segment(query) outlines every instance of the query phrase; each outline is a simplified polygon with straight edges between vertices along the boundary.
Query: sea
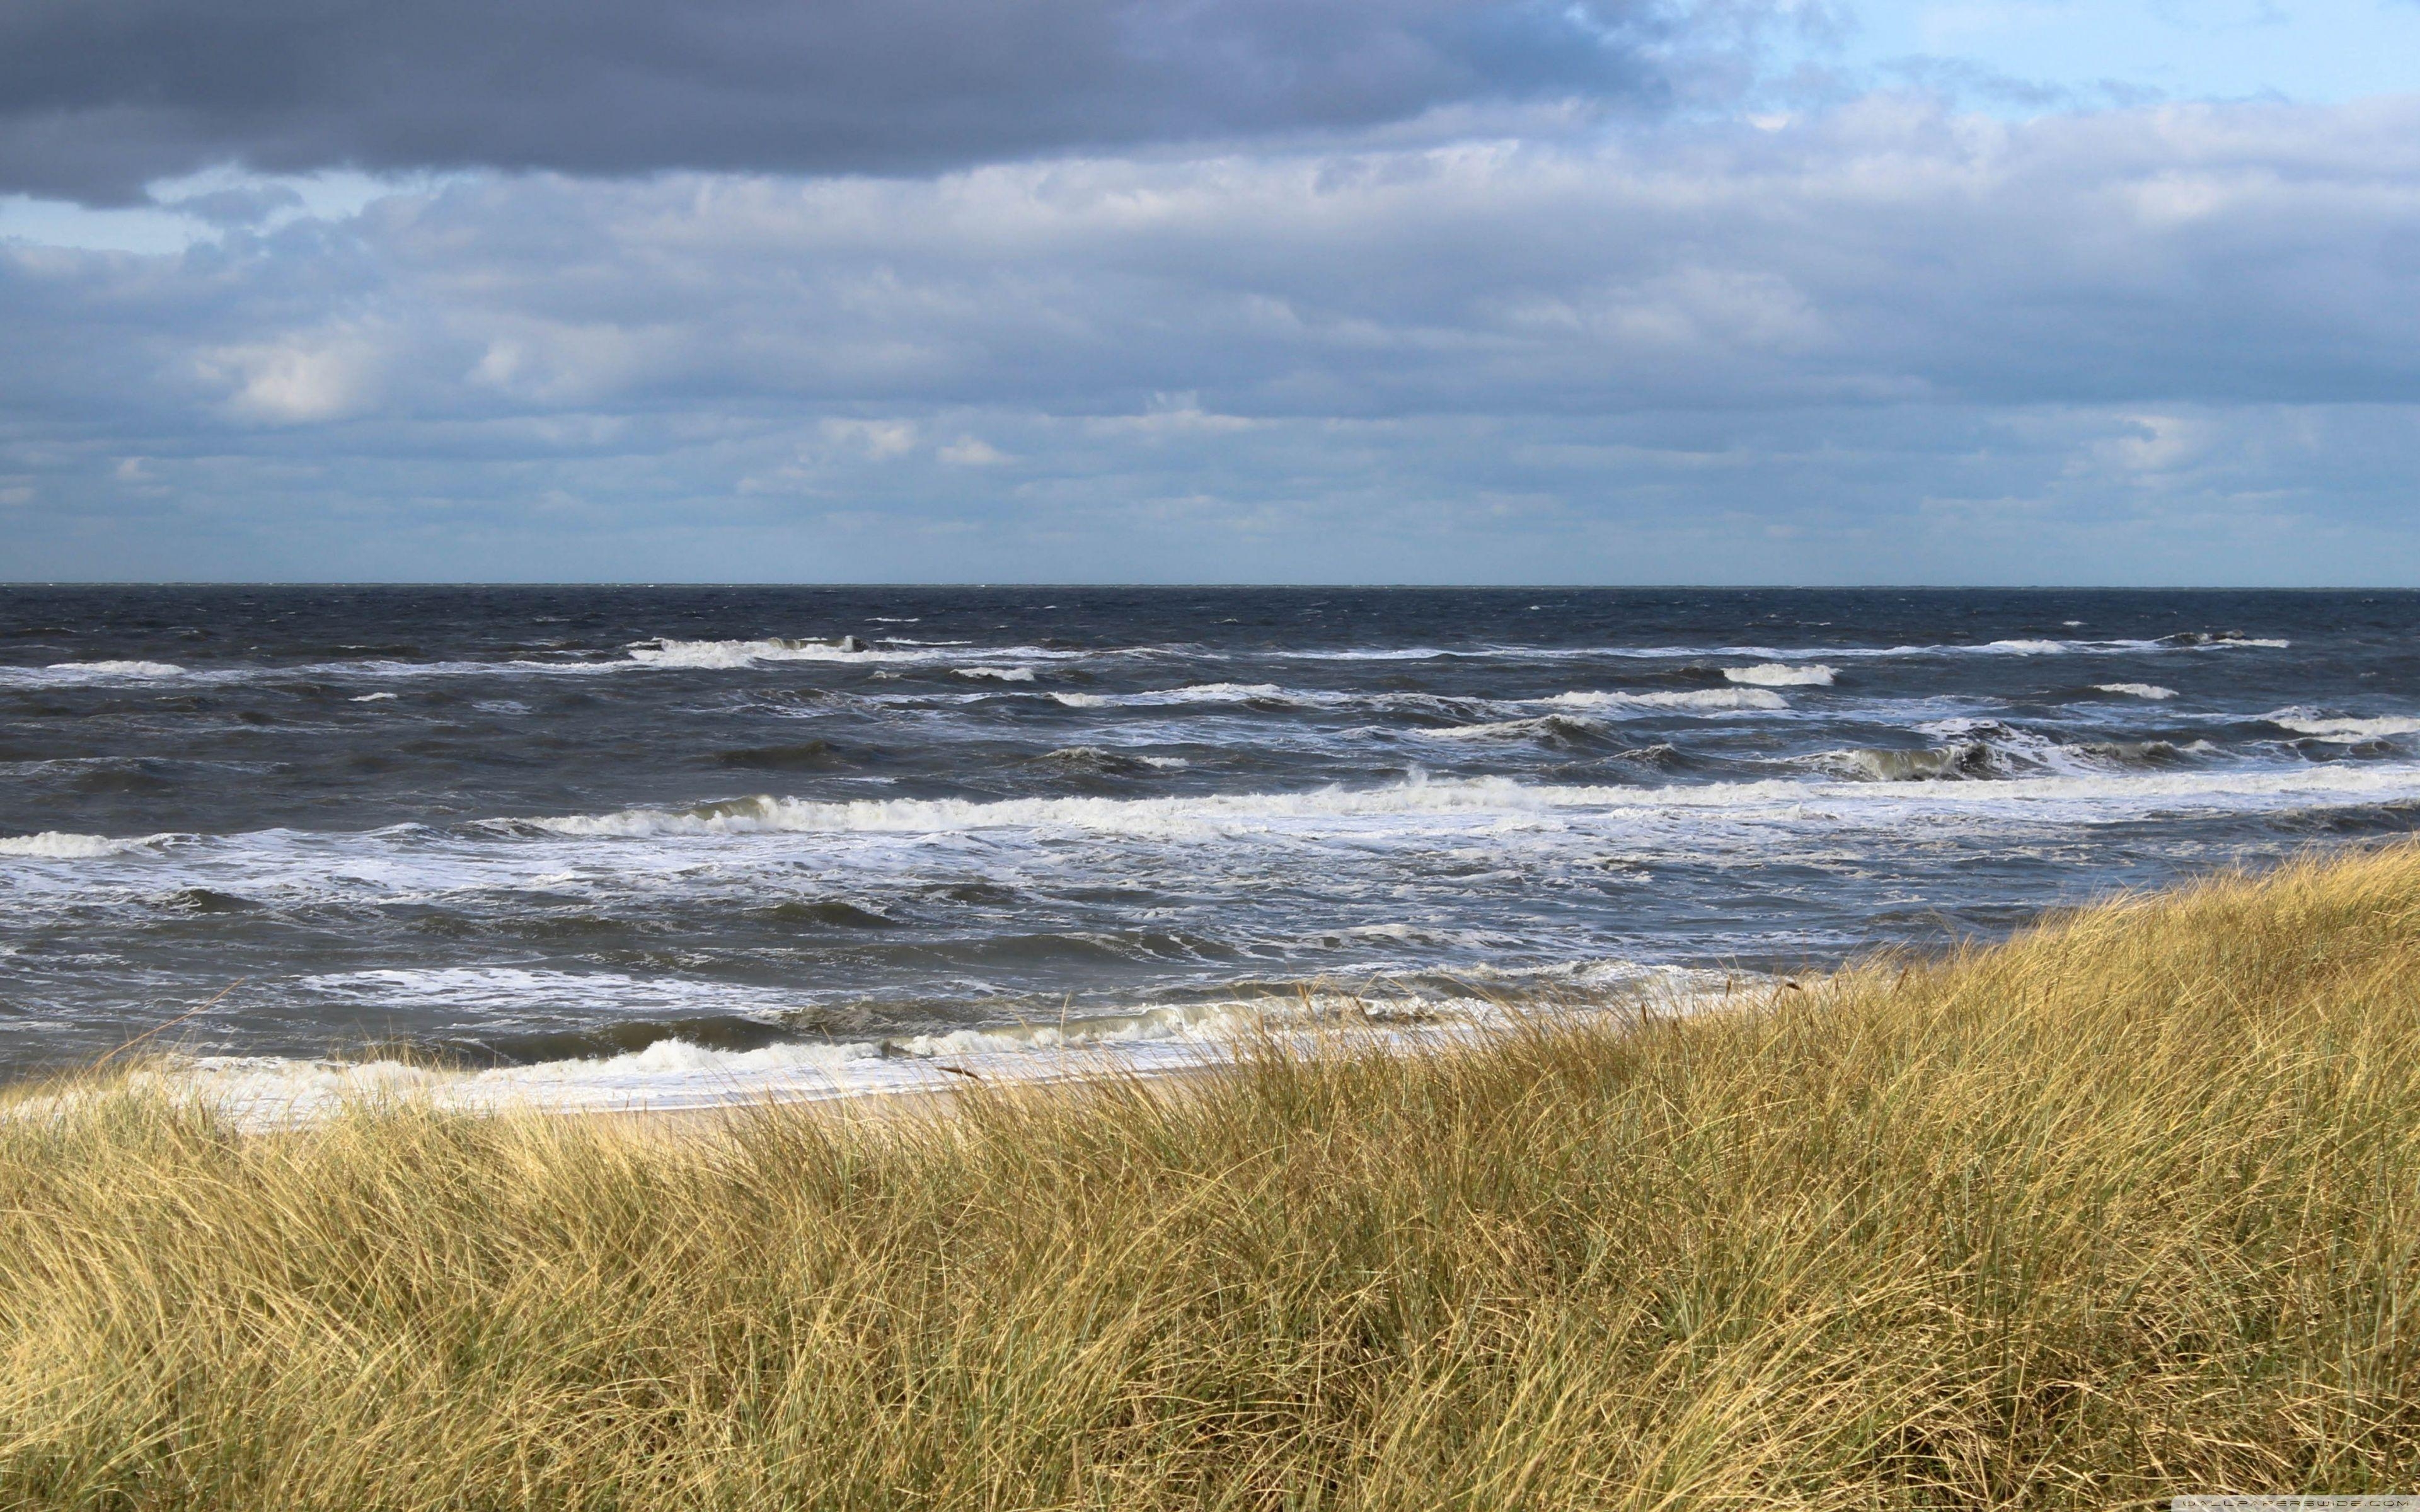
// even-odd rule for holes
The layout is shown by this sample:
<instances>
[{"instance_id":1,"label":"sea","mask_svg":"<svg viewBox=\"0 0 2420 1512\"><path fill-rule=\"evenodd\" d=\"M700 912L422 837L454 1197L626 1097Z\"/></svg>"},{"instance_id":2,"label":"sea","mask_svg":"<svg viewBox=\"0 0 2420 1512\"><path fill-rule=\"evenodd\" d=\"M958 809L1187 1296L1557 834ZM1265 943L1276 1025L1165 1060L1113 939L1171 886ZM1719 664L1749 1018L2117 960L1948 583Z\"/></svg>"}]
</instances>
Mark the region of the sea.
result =
<instances>
[{"instance_id":1,"label":"sea","mask_svg":"<svg viewBox=\"0 0 2420 1512\"><path fill-rule=\"evenodd\" d=\"M1079 1049L1145 1068L1339 1002L1409 1023L1528 1001L1566 1003L1783 979L1883 949L1998 938L2055 910L2228 867L2405 833L2420 823L2420 594L2373 592L823 587L11 587L0 588L0 1079L139 1054L257 1088L332 1088L374 1070L424 1082L659 1106L810 1086L902 1088L950 1075L1061 1074Z\"/></svg>"}]
</instances>

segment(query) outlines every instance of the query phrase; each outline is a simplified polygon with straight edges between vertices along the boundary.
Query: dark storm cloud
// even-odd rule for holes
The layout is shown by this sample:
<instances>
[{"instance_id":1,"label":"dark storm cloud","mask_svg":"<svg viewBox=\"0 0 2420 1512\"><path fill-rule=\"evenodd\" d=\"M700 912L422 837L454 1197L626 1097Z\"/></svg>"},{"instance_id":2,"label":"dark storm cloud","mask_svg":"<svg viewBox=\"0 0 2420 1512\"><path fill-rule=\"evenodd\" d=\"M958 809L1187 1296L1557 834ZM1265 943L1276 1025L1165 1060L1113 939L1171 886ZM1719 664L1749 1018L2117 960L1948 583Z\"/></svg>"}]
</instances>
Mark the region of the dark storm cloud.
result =
<instances>
[{"instance_id":1,"label":"dark storm cloud","mask_svg":"<svg viewBox=\"0 0 2420 1512\"><path fill-rule=\"evenodd\" d=\"M271 172L492 167L613 176L676 168L815 173L929 171L1046 152L1275 132L1369 128L1464 102L1654 94L1651 54L1670 26L1651 0L14 0L0 8L0 189L95 202L130 200L151 180L230 161Z\"/></svg>"}]
</instances>

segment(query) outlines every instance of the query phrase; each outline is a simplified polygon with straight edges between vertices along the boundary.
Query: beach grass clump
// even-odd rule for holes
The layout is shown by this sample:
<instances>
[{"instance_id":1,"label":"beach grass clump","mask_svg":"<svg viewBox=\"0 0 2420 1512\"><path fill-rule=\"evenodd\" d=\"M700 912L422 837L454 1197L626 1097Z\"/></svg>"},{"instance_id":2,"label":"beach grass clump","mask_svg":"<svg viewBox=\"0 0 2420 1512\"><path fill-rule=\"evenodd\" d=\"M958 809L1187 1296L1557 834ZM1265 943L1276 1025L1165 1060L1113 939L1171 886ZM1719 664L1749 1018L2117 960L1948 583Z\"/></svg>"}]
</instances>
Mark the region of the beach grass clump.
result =
<instances>
[{"instance_id":1,"label":"beach grass clump","mask_svg":"<svg viewBox=\"0 0 2420 1512\"><path fill-rule=\"evenodd\" d=\"M366 1108L307 1130L251 1135L154 1092L100 1090L0 1123L0 1505L228 1508L2122 1506L2185 1491L2378 1492L2420 1490L2420 848L2405 845L2088 909L1998 946L1927 962L1887 961L1627 1031L1546 1021L1474 1050L1414 1057L1279 1050L1176 1093L1114 1083L1077 1095L970 1093L948 1115L858 1119L813 1109L758 1109L721 1125Z\"/></svg>"}]
</instances>

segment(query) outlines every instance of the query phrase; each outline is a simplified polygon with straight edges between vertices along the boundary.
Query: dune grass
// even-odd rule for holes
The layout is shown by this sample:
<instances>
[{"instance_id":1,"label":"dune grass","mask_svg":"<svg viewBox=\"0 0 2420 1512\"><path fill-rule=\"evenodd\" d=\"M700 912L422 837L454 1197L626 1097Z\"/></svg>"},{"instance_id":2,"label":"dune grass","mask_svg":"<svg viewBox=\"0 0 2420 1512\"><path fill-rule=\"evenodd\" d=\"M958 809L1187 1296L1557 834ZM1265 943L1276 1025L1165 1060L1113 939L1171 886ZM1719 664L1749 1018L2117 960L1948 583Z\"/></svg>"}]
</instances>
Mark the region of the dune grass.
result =
<instances>
[{"instance_id":1,"label":"dune grass","mask_svg":"<svg viewBox=\"0 0 2420 1512\"><path fill-rule=\"evenodd\" d=\"M1883 963L1729 1011L1619 1033L1546 1025L1466 1055L1266 1057L1175 1098L1122 1086L1078 1097L970 1098L954 1116L861 1122L810 1110L754 1112L710 1137L612 1120L366 1111L298 1134L245 1137L151 1095L90 1096L63 1117L0 1122L0 1505L189 1508L2114 1506L2188 1490L2420 1490L2420 848L2405 846L2093 909L2005 945L1924 964Z\"/></svg>"}]
</instances>

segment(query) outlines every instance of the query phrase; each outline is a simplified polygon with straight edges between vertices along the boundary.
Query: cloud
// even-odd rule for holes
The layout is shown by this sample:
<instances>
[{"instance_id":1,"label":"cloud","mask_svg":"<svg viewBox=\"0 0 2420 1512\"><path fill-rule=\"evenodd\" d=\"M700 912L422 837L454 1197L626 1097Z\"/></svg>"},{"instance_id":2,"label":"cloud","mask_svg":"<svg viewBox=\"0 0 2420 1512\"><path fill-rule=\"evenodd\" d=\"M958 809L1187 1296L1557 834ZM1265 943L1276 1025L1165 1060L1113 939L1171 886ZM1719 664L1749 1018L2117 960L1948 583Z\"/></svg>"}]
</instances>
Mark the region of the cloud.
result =
<instances>
[{"instance_id":1,"label":"cloud","mask_svg":"<svg viewBox=\"0 0 2420 1512\"><path fill-rule=\"evenodd\" d=\"M2406 487L2420 423L2420 103L2168 105L2005 123L1881 97L1763 125L1686 120L1573 139L1062 158L907 179L686 173L636 180L489 175L381 198L355 215L230 230L175 257L1 246L0 479L29 493L11 517L20 572L132 571L155 548L171 575L439 576L936 576L2308 579L2420 571ZM110 474L124 456L145 457L143 487Z\"/></svg>"},{"instance_id":2,"label":"cloud","mask_svg":"<svg viewBox=\"0 0 2420 1512\"><path fill-rule=\"evenodd\" d=\"M278 342L211 348L195 354L194 368L203 381L225 390L224 411L235 419L277 424L301 424L336 420L359 413L376 399L380 348L376 340L349 332L313 332Z\"/></svg>"},{"instance_id":3,"label":"cloud","mask_svg":"<svg viewBox=\"0 0 2420 1512\"><path fill-rule=\"evenodd\" d=\"M233 161L262 172L492 168L621 176L677 169L808 173L921 173L1064 150L1372 128L1472 102L1656 99L1694 28L1676 0L16 0L0 10L0 188L89 202L132 202L148 181ZM1761 7L1723 0L1701 9L1761 14Z\"/></svg>"}]
</instances>

